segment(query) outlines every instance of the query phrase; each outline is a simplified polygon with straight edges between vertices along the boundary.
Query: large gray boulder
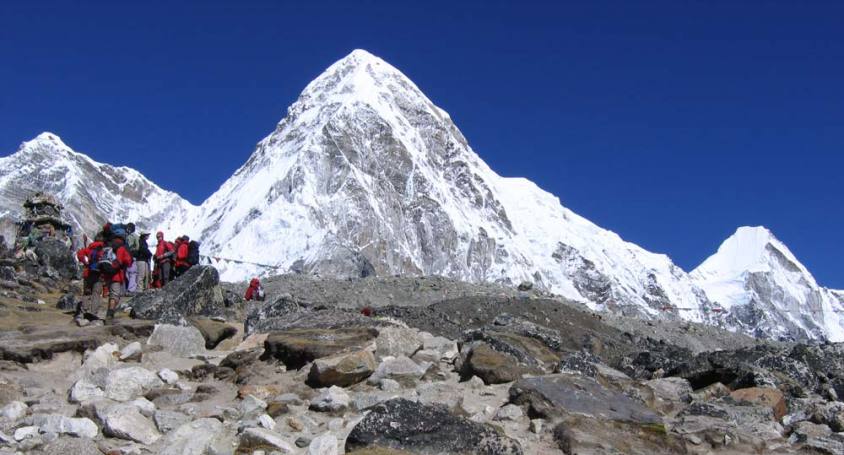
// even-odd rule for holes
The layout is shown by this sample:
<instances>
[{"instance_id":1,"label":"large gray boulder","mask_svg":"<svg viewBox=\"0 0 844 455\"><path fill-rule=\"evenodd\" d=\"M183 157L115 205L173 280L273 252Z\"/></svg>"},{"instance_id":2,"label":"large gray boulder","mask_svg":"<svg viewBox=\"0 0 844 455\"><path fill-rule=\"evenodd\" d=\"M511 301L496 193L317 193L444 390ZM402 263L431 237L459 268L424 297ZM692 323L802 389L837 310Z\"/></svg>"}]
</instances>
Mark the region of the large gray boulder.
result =
<instances>
[{"instance_id":1,"label":"large gray boulder","mask_svg":"<svg viewBox=\"0 0 844 455\"><path fill-rule=\"evenodd\" d=\"M345 451L349 452L366 447L381 447L406 451L412 453L436 454L443 453L469 453L483 455L519 455L524 452L518 442L498 432L494 428L453 415L443 407L435 406L428 406L404 399L393 399L372 407L369 412L353 429L346 440Z\"/></svg>"},{"instance_id":2,"label":"large gray boulder","mask_svg":"<svg viewBox=\"0 0 844 455\"><path fill-rule=\"evenodd\" d=\"M196 328L192 326L177 326L166 324L157 324L153 332L146 343L150 346L159 346L166 352L178 357L190 358L195 355L206 353L205 340L200 331Z\"/></svg>"},{"instance_id":3,"label":"large gray boulder","mask_svg":"<svg viewBox=\"0 0 844 455\"><path fill-rule=\"evenodd\" d=\"M222 289L219 284L219 275L216 269L211 266L198 265L192 267L183 275L160 289L149 290L133 298L130 304L132 308L131 313L132 317L140 319L148 319L171 324L186 325L186 317L195 315L208 316L222 316L225 312L225 304Z\"/></svg>"},{"instance_id":4,"label":"large gray boulder","mask_svg":"<svg viewBox=\"0 0 844 455\"><path fill-rule=\"evenodd\" d=\"M510 400L514 403L528 406L531 415L536 415L545 418L559 418L573 415L588 416L603 421L612 421L661 426L663 422L661 417L642 404L621 393L605 387L593 379L578 375L562 373L553 375L523 379L516 382L509 388Z\"/></svg>"}]
</instances>

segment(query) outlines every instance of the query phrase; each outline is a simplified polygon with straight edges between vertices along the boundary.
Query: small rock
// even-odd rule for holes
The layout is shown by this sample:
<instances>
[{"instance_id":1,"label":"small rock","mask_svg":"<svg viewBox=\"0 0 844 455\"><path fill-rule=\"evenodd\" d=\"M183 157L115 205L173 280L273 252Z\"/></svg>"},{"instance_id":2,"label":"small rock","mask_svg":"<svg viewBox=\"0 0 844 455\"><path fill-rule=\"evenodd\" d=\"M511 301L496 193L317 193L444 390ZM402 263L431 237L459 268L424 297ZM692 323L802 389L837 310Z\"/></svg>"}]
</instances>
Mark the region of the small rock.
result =
<instances>
[{"instance_id":1,"label":"small rock","mask_svg":"<svg viewBox=\"0 0 844 455\"><path fill-rule=\"evenodd\" d=\"M392 379L386 378L379 381L379 387L382 391L389 392L396 392L401 389L401 385L396 381Z\"/></svg>"},{"instance_id":2,"label":"small rock","mask_svg":"<svg viewBox=\"0 0 844 455\"><path fill-rule=\"evenodd\" d=\"M275 428L276 424L275 420L269 415L267 414L262 414L258 419L260 425L265 428L269 430L273 430Z\"/></svg>"},{"instance_id":3,"label":"small rock","mask_svg":"<svg viewBox=\"0 0 844 455\"><path fill-rule=\"evenodd\" d=\"M153 416L154 421L159 431L163 433L167 433L190 421L190 417L179 412L172 411L156 410Z\"/></svg>"},{"instance_id":4,"label":"small rock","mask_svg":"<svg viewBox=\"0 0 844 455\"><path fill-rule=\"evenodd\" d=\"M309 438L304 437L300 437L296 439L295 444L297 447L302 448L307 447L309 446L311 441Z\"/></svg>"},{"instance_id":5,"label":"small rock","mask_svg":"<svg viewBox=\"0 0 844 455\"><path fill-rule=\"evenodd\" d=\"M304 430L304 424L300 421L294 417L289 417L286 422L290 428L298 432L300 432Z\"/></svg>"},{"instance_id":6,"label":"small rock","mask_svg":"<svg viewBox=\"0 0 844 455\"><path fill-rule=\"evenodd\" d=\"M169 369L165 368L158 372L159 377L164 383L169 384L174 384L178 381L179 377L177 373Z\"/></svg>"},{"instance_id":7,"label":"small rock","mask_svg":"<svg viewBox=\"0 0 844 455\"><path fill-rule=\"evenodd\" d=\"M351 399L344 389L336 386L332 386L329 388L324 390L311 402L310 409L323 412L336 412L347 408Z\"/></svg>"},{"instance_id":8,"label":"small rock","mask_svg":"<svg viewBox=\"0 0 844 455\"><path fill-rule=\"evenodd\" d=\"M28 439L33 438L39 435L39 428L36 426L27 426L16 429L13 436L15 440L19 442Z\"/></svg>"},{"instance_id":9,"label":"small rock","mask_svg":"<svg viewBox=\"0 0 844 455\"><path fill-rule=\"evenodd\" d=\"M336 437L330 433L324 433L311 441L308 447L307 455L338 455L338 450L337 446L338 442Z\"/></svg>"},{"instance_id":10,"label":"small rock","mask_svg":"<svg viewBox=\"0 0 844 455\"><path fill-rule=\"evenodd\" d=\"M146 417L152 417L156 410L155 404L145 398L141 397L130 402L128 404L138 409L140 413Z\"/></svg>"},{"instance_id":11,"label":"small rock","mask_svg":"<svg viewBox=\"0 0 844 455\"><path fill-rule=\"evenodd\" d=\"M29 407L24 403L20 401L13 401L0 408L0 416L1 416L13 422L25 416Z\"/></svg>"},{"instance_id":12,"label":"small rock","mask_svg":"<svg viewBox=\"0 0 844 455\"><path fill-rule=\"evenodd\" d=\"M112 343L107 343L98 347L92 351L88 351L83 358L82 370L91 373L101 368L109 369L117 364L119 355L118 345Z\"/></svg>"},{"instance_id":13,"label":"small rock","mask_svg":"<svg viewBox=\"0 0 844 455\"><path fill-rule=\"evenodd\" d=\"M141 343L136 341L128 344L120 351L119 358L121 361L134 360L139 360L142 354L143 349Z\"/></svg>"},{"instance_id":14,"label":"small rock","mask_svg":"<svg viewBox=\"0 0 844 455\"><path fill-rule=\"evenodd\" d=\"M129 401L145 393L155 387L159 387L163 385L162 381L158 378L156 374L142 367L131 367L111 371L106 380L105 392L107 397L116 401Z\"/></svg>"},{"instance_id":15,"label":"small rock","mask_svg":"<svg viewBox=\"0 0 844 455\"><path fill-rule=\"evenodd\" d=\"M531 419L529 426L529 429L532 433L537 434L541 433L543 429L544 425L544 419Z\"/></svg>"},{"instance_id":16,"label":"small rock","mask_svg":"<svg viewBox=\"0 0 844 455\"><path fill-rule=\"evenodd\" d=\"M99 387L92 383L87 378L82 378L73 385L70 391L69 401L72 403L80 403L103 398L106 396L105 392Z\"/></svg>"},{"instance_id":17,"label":"small rock","mask_svg":"<svg viewBox=\"0 0 844 455\"><path fill-rule=\"evenodd\" d=\"M267 403L263 401L252 395L248 395L240 402L239 409L242 415L246 416L252 413L258 412L262 412L267 409Z\"/></svg>"},{"instance_id":18,"label":"small rock","mask_svg":"<svg viewBox=\"0 0 844 455\"><path fill-rule=\"evenodd\" d=\"M525 292L529 291L533 289L533 283L529 281L522 281L518 286L517 290L524 292Z\"/></svg>"},{"instance_id":19,"label":"small rock","mask_svg":"<svg viewBox=\"0 0 844 455\"><path fill-rule=\"evenodd\" d=\"M240 436L240 443L238 451L242 451L250 449L270 449L279 451L283 454L292 454L296 452L296 448L285 440L278 434L262 428L246 428Z\"/></svg>"},{"instance_id":20,"label":"small rock","mask_svg":"<svg viewBox=\"0 0 844 455\"><path fill-rule=\"evenodd\" d=\"M367 350L356 351L356 352L340 354L335 356L316 359L312 364L308 378L309 385L319 387L325 387L335 385L344 387L352 385L365 379L372 374L376 366L375 358L371 352Z\"/></svg>"},{"instance_id":21,"label":"small rock","mask_svg":"<svg viewBox=\"0 0 844 455\"><path fill-rule=\"evenodd\" d=\"M144 417L136 407L128 405L119 405L111 408L107 413L104 420L104 432L108 435L122 439L131 440L143 444L148 445L157 441L161 436L155 426L148 419Z\"/></svg>"},{"instance_id":22,"label":"small rock","mask_svg":"<svg viewBox=\"0 0 844 455\"><path fill-rule=\"evenodd\" d=\"M518 420L522 418L524 414L521 407L511 404L509 404L499 409L495 416L494 420L505 420L514 421Z\"/></svg>"},{"instance_id":23,"label":"small rock","mask_svg":"<svg viewBox=\"0 0 844 455\"><path fill-rule=\"evenodd\" d=\"M385 357L379 365L368 381L373 384L377 384L383 379L392 379L407 386L412 386L425 375L431 365L427 363L420 365L406 356L396 357Z\"/></svg>"}]
</instances>

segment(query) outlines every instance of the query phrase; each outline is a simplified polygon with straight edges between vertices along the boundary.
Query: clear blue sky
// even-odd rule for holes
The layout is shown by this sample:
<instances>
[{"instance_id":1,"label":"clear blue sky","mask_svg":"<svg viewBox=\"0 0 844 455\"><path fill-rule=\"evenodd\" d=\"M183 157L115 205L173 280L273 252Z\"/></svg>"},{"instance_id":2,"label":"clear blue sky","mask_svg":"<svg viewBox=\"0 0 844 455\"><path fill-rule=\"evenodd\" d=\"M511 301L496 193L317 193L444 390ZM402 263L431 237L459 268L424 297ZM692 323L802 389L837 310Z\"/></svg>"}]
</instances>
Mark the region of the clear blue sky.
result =
<instances>
[{"instance_id":1,"label":"clear blue sky","mask_svg":"<svg viewBox=\"0 0 844 455\"><path fill-rule=\"evenodd\" d=\"M714 1L448 2L347 1L334 3L234 2L60 2L6 0L0 4L0 154L12 153L20 143L47 129L58 134L71 146L101 161L135 167L162 186L199 204L245 161L256 143L272 130L305 85L326 67L355 48L365 48L403 70L434 102L448 111L478 153L501 175L527 177L560 197L564 205L652 251L667 253L687 271L697 265L740 225L766 225L794 251L824 285L844 288L842 231L844 163L844 1Z\"/></svg>"}]
</instances>

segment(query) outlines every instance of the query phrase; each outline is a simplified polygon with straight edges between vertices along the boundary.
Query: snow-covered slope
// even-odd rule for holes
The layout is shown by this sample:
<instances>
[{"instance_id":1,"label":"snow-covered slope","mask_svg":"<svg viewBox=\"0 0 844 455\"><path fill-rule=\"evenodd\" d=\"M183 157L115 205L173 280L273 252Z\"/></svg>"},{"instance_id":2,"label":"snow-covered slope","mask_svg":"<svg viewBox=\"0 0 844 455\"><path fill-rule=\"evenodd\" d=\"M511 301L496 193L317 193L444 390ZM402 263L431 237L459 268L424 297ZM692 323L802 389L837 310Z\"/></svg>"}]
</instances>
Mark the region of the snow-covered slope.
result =
<instances>
[{"instance_id":1,"label":"snow-covered slope","mask_svg":"<svg viewBox=\"0 0 844 455\"><path fill-rule=\"evenodd\" d=\"M193 234L203 239L205 249L220 257L330 274L437 274L473 281L494 281L516 283L526 279L568 297L589 303L592 307L641 314L703 320L707 298L667 256L650 253L564 208L557 198L523 179L501 178L486 165L470 147L447 113L433 104L407 77L383 60L358 49L329 68L308 85L273 132L262 141L247 162L201 206ZM237 264L224 270L224 279L241 279L261 269Z\"/></svg>"},{"instance_id":2,"label":"snow-covered slope","mask_svg":"<svg viewBox=\"0 0 844 455\"><path fill-rule=\"evenodd\" d=\"M760 337L795 339L828 339L832 341L844 341L844 295L839 291L829 290L818 285L811 274L782 242L776 239L770 231L763 227L742 227L720 246L717 253L707 259L691 274L696 283L704 289L711 300L728 310L726 321L728 325Z\"/></svg>"},{"instance_id":3,"label":"snow-covered slope","mask_svg":"<svg viewBox=\"0 0 844 455\"><path fill-rule=\"evenodd\" d=\"M21 215L23 201L35 191L49 191L65 206L64 216L74 227L76 232L95 233L106 220L119 221L135 221L141 228L164 227L181 230L169 220L186 220L194 217L196 208L176 194L161 189L134 169L113 166L96 162L85 155L74 151L55 134L44 132L28 142L24 142L16 153L0 158L0 221L4 226L4 234L13 233L12 225Z\"/></svg>"}]
</instances>

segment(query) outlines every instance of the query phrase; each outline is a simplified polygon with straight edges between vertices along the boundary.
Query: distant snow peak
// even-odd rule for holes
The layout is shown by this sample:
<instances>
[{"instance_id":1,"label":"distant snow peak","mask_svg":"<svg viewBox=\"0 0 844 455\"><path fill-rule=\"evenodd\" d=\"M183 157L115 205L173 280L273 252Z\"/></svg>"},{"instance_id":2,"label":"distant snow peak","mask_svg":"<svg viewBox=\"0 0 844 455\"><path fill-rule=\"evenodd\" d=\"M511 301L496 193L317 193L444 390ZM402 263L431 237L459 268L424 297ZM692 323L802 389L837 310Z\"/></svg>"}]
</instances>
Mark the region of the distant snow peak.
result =
<instances>
[{"instance_id":1,"label":"distant snow peak","mask_svg":"<svg viewBox=\"0 0 844 455\"><path fill-rule=\"evenodd\" d=\"M719 247L717 253L707 259L691 273L692 278L707 294L712 301L730 310L728 323L735 328L762 337L793 339L828 339L834 341L844 341L844 308L841 297L835 292L819 286L812 275L786 246L765 227L741 227Z\"/></svg>"}]
</instances>

